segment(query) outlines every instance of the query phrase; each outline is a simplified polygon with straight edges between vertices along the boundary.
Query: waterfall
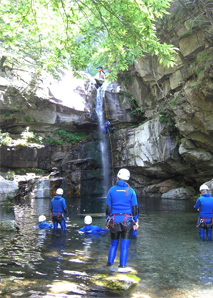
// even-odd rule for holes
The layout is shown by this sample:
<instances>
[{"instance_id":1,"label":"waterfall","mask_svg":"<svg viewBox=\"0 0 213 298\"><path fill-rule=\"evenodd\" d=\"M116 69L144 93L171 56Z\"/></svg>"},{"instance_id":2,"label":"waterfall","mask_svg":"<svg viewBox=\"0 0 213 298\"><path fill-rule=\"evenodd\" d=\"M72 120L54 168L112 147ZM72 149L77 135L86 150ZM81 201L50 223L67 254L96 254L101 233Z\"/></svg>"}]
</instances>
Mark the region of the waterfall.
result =
<instances>
[{"instance_id":1,"label":"waterfall","mask_svg":"<svg viewBox=\"0 0 213 298\"><path fill-rule=\"evenodd\" d=\"M105 134L104 126L104 122L106 121L104 118L103 105L104 91L100 86L97 91L96 103L96 107L95 109L98 120L99 137L100 143L101 156L103 173L103 196L106 196L109 188L110 186L110 178L111 166L109 150L109 136Z\"/></svg>"}]
</instances>

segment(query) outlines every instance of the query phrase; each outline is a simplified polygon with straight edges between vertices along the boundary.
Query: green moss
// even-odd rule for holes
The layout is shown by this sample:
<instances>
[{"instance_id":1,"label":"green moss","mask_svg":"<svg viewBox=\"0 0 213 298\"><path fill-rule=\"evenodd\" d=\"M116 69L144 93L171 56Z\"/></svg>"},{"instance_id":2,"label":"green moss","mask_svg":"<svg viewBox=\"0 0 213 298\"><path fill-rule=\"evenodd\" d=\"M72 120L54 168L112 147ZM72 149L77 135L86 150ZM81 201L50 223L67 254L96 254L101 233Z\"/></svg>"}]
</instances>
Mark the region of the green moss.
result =
<instances>
[{"instance_id":1,"label":"green moss","mask_svg":"<svg viewBox=\"0 0 213 298\"><path fill-rule=\"evenodd\" d=\"M135 280L133 281L139 282L141 280L138 276L131 274L127 274L127 275L129 278Z\"/></svg>"}]
</instances>

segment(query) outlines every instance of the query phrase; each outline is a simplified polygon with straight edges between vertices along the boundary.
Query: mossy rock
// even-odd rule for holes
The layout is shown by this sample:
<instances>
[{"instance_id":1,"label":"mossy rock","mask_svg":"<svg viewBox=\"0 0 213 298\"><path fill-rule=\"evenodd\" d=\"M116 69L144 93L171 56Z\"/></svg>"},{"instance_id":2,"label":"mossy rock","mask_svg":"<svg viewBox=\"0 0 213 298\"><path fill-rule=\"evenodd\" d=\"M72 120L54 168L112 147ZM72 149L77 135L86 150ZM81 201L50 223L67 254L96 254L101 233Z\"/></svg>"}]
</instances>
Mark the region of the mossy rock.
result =
<instances>
[{"instance_id":1,"label":"mossy rock","mask_svg":"<svg viewBox=\"0 0 213 298\"><path fill-rule=\"evenodd\" d=\"M114 293L122 295L125 292L131 291L138 283L141 279L134 274L125 274L119 273L115 273L111 275L107 274L98 274L94 276L94 278L93 283L98 286L104 287L107 290Z\"/></svg>"},{"instance_id":2,"label":"mossy rock","mask_svg":"<svg viewBox=\"0 0 213 298\"><path fill-rule=\"evenodd\" d=\"M3 221L0 221L0 230L5 231L14 231L19 230L19 227L15 220L7 220Z\"/></svg>"}]
</instances>

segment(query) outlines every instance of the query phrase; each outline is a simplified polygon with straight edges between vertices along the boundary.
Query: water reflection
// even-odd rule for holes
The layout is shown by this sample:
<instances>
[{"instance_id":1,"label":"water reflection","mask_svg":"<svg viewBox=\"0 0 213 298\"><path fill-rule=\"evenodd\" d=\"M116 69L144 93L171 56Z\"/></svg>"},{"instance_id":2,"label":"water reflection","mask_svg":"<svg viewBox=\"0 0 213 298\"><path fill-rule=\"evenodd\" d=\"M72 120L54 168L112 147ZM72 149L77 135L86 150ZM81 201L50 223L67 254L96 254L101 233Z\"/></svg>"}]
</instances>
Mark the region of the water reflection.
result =
<instances>
[{"instance_id":1,"label":"water reflection","mask_svg":"<svg viewBox=\"0 0 213 298\"><path fill-rule=\"evenodd\" d=\"M79 214L79 203L66 199L71 221L67 223L67 231L40 230L34 229L41 211L50 223L49 199L38 199L16 204L14 211L15 216L20 225L20 230L16 232L0 232L0 263L1 267L0 276L2 284L7 283L7 297L28 297L32 298L43 297L117 297L104 288L94 284L95 276L101 272L109 273L106 266L108 249L110 242L109 233L98 237L88 238L78 234L78 229L83 226L83 215ZM128 265L136 269L141 280L137 287L131 292L124 295L128 298L144 298L179 297L183 298L194 297L198 298L209 297L213 295L213 246L213 242L200 241L196 227L197 215L193 209L193 203L189 201L183 201L155 200L146 198L140 202L140 226L137 239L132 239L130 245ZM98 217L91 213L95 225L104 227L105 219L100 213Z\"/></svg>"}]
</instances>

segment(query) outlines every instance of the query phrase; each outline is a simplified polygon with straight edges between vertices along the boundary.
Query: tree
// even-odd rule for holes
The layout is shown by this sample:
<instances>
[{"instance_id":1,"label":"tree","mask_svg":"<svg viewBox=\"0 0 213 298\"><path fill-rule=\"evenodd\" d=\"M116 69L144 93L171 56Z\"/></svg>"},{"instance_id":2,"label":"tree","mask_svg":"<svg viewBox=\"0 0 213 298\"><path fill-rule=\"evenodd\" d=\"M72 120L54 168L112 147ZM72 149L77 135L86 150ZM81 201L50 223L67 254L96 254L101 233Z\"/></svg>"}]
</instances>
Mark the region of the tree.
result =
<instances>
[{"instance_id":1,"label":"tree","mask_svg":"<svg viewBox=\"0 0 213 298\"><path fill-rule=\"evenodd\" d=\"M0 13L0 41L2 62L0 66L2 70L6 66L10 68L35 68L38 70L44 69L52 72L62 66L69 64L74 71L85 70L88 65L92 63L103 64L110 69L112 79L116 78L118 71L126 70L130 64L146 53L153 55L157 55L159 62L166 66L171 65L174 61L175 47L160 42L156 35L155 23L166 14L171 0L50 0L1 0Z\"/></svg>"}]
</instances>

